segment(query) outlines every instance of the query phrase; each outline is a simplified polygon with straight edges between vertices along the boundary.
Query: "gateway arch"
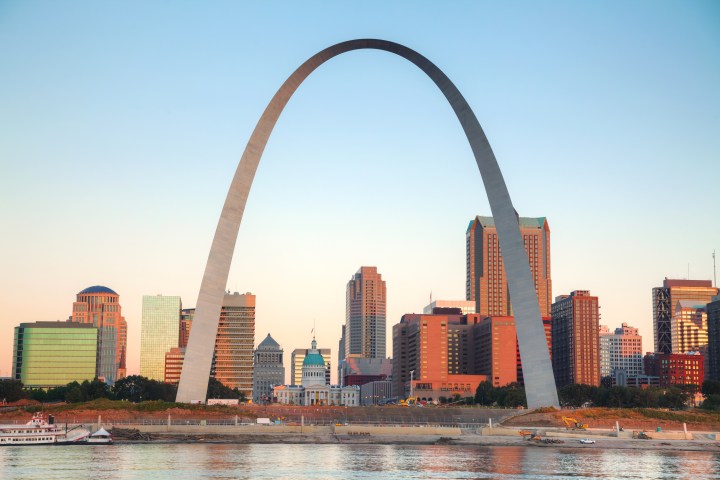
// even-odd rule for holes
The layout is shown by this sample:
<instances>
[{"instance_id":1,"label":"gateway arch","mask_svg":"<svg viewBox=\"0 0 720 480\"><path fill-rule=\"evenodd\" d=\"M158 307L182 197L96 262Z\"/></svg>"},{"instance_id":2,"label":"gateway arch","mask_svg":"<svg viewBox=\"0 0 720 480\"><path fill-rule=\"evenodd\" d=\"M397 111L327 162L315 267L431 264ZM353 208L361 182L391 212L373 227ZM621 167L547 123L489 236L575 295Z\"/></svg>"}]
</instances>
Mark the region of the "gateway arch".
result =
<instances>
[{"instance_id":1,"label":"gateway arch","mask_svg":"<svg viewBox=\"0 0 720 480\"><path fill-rule=\"evenodd\" d=\"M558 406L558 398L536 291L518 223L518 218L494 154L476 117L461 93L443 72L424 56L398 43L376 39L357 39L336 44L317 53L300 66L283 84L267 106L249 140L232 181L215 233L201 285L177 394L177 401L187 403L199 400L205 400L222 302L240 224L255 173L271 132L288 101L303 81L318 67L335 56L354 50L373 49L393 53L411 62L428 75L444 95L458 118L470 145L480 171L494 219L503 256L509 292L511 297L524 376L528 407Z\"/></svg>"}]
</instances>

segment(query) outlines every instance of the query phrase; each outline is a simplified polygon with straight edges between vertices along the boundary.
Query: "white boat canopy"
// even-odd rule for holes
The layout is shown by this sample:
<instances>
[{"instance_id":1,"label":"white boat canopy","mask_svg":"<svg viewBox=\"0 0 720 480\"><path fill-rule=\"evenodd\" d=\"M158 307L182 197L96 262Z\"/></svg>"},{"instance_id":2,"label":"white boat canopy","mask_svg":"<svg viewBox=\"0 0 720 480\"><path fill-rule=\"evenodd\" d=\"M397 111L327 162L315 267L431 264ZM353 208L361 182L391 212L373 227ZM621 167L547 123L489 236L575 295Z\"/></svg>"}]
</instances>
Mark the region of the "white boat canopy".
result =
<instances>
[{"instance_id":1,"label":"white boat canopy","mask_svg":"<svg viewBox=\"0 0 720 480\"><path fill-rule=\"evenodd\" d=\"M110 436L110 433L105 430L104 428L101 428L90 436L94 437L98 437L105 436L105 437Z\"/></svg>"}]
</instances>

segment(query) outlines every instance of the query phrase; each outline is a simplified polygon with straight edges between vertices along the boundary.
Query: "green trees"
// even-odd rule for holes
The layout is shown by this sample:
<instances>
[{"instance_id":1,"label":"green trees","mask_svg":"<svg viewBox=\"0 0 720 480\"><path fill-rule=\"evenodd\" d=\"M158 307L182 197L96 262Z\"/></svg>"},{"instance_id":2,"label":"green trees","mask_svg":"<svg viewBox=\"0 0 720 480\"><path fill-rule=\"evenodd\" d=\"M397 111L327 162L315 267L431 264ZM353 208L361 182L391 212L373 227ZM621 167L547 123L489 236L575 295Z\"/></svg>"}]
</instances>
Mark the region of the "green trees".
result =
<instances>
[{"instance_id":1,"label":"green trees","mask_svg":"<svg viewBox=\"0 0 720 480\"><path fill-rule=\"evenodd\" d=\"M662 388L658 387L638 388L615 386L594 386L579 384L571 384L563 387L558 391L561 407L579 408L592 406L614 408L666 408L679 409L687 407L692 396L697 390L697 386L689 385L666 387ZM475 402L481 405L513 408L526 405L524 388L516 383L502 387L495 387L489 382L480 382L475 395ZM718 385L711 384L703 388L703 392L710 401L707 408L716 408L720 410L720 382L714 382Z\"/></svg>"},{"instance_id":2,"label":"green trees","mask_svg":"<svg viewBox=\"0 0 720 480\"><path fill-rule=\"evenodd\" d=\"M117 381L113 387L114 398L120 400L125 400L136 403L143 401L161 400L168 402L174 402L177 388L175 385L165 383L149 379L145 377L137 375L132 375Z\"/></svg>"},{"instance_id":3,"label":"green trees","mask_svg":"<svg viewBox=\"0 0 720 480\"><path fill-rule=\"evenodd\" d=\"M704 397L704 400L701 406L703 409L715 411L720 411L720 381L708 380L703 382L701 391Z\"/></svg>"},{"instance_id":4,"label":"green trees","mask_svg":"<svg viewBox=\"0 0 720 480\"><path fill-rule=\"evenodd\" d=\"M178 386L153 380L137 375L133 375L117 381L112 387L97 379L90 381L86 380L81 383L75 381L65 385L46 389L25 389L22 383L16 380L0 380L0 401L14 402L23 398L29 398L43 403L52 402L59 402L78 403L103 398L114 400L124 400L136 403L144 401L151 401L158 400L168 402L174 402ZM245 395L236 388L232 389L213 378L209 378L208 398L220 398L245 400Z\"/></svg>"},{"instance_id":5,"label":"green trees","mask_svg":"<svg viewBox=\"0 0 720 480\"><path fill-rule=\"evenodd\" d=\"M475 398L475 403L481 405L491 406L495 405L501 407L512 408L516 408L520 406L527 406L526 398L524 388L516 383L511 384L503 387L494 387L489 381L482 381L479 385L476 391Z\"/></svg>"},{"instance_id":6,"label":"green trees","mask_svg":"<svg viewBox=\"0 0 720 480\"><path fill-rule=\"evenodd\" d=\"M242 402L245 401L245 394L236 388L232 389L223 384L219 381L211 377L209 381L207 399L238 399Z\"/></svg>"},{"instance_id":7,"label":"green trees","mask_svg":"<svg viewBox=\"0 0 720 480\"><path fill-rule=\"evenodd\" d=\"M14 402L24 397L23 384L18 380L10 379L5 380L0 380L0 402Z\"/></svg>"}]
</instances>

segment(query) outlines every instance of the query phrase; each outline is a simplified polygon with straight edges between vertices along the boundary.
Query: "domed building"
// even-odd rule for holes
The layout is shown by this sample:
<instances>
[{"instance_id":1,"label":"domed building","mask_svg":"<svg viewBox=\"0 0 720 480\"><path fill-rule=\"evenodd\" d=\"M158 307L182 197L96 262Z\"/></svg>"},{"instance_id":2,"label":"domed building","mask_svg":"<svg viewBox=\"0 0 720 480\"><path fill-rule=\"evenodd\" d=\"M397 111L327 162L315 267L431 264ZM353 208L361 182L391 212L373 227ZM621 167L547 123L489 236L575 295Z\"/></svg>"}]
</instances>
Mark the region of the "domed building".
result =
<instances>
[{"instance_id":1,"label":"domed building","mask_svg":"<svg viewBox=\"0 0 720 480\"><path fill-rule=\"evenodd\" d=\"M87 288L78 293L72 309L71 321L86 324L91 324L98 329L98 350L96 376L111 385L116 381L125 377L126 371L127 324L122 314L119 302L119 295L113 290L105 286L95 285Z\"/></svg>"},{"instance_id":2,"label":"domed building","mask_svg":"<svg viewBox=\"0 0 720 480\"><path fill-rule=\"evenodd\" d=\"M311 343L311 348L308 352L303 361L302 368L302 379L301 383L302 387L307 387L320 385L324 387L326 378L325 379L326 366L325 361L317 347L317 343L314 337Z\"/></svg>"},{"instance_id":3,"label":"domed building","mask_svg":"<svg viewBox=\"0 0 720 480\"><path fill-rule=\"evenodd\" d=\"M302 377L301 385L283 385L274 388L274 396L277 403L309 406L322 405L359 406L360 390L358 386L343 387L326 384L326 364L324 359L317 348L317 341L313 338L310 349L304 359L302 366Z\"/></svg>"}]
</instances>

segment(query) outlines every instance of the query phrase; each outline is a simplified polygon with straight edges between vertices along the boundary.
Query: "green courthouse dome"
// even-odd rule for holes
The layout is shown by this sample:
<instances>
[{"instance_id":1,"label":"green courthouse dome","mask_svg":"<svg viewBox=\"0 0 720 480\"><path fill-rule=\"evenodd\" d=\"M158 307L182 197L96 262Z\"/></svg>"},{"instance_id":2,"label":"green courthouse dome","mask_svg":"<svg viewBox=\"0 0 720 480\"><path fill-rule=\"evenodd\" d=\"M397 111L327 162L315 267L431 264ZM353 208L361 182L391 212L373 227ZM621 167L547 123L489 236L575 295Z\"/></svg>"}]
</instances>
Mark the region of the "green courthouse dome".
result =
<instances>
[{"instance_id":1,"label":"green courthouse dome","mask_svg":"<svg viewBox=\"0 0 720 480\"><path fill-rule=\"evenodd\" d=\"M315 366L313 365L325 366L325 362L322 356L318 353L310 353L304 358L303 362L303 366Z\"/></svg>"},{"instance_id":2,"label":"green courthouse dome","mask_svg":"<svg viewBox=\"0 0 720 480\"><path fill-rule=\"evenodd\" d=\"M325 366L325 361L316 348L317 343L314 338L311 345L311 349L305 357L303 361L303 367L308 366Z\"/></svg>"}]
</instances>

